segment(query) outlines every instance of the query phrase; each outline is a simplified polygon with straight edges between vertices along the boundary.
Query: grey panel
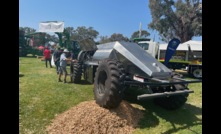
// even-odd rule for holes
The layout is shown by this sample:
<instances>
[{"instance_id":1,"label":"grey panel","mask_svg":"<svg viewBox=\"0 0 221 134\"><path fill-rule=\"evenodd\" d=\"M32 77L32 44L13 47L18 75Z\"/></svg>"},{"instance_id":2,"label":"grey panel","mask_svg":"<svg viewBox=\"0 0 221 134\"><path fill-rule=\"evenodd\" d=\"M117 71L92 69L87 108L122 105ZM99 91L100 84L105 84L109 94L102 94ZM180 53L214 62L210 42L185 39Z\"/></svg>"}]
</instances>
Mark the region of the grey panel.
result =
<instances>
[{"instance_id":1,"label":"grey panel","mask_svg":"<svg viewBox=\"0 0 221 134\"><path fill-rule=\"evenodd\" d=\"M130 61L136 66L146 73L147 75L151 77L151 76L158 77L169 77L171 73L171 70L169 69L164 65L158 61L149 54L135 43L129 42L116 42L115 46L114 44L114 49L124 56L125 57Z\"/></svg>"},{"instance_id":2,"label":"grey panel","mask_svg":"<svg viewBox=\"0 0 221 134\"><path fill-rule=\"evenodd\" d=\"M112 49L99 49L101 50L97 50L93 56L93 58L91 59L96 60L101 60L109 58L109 56L110 56L112 51L114 50Z\"/></svg>"},{"instance_id":3,"label":"grey panel","mask_svg":"<svg viewBox=\"0 0 221 134\"><path fill-rule=\"evenodd\" d=\"M96 60L100 60L109 58L112 59L117 59L124 63L124 65L130 72L135 74L142 75L141 73L146 73L147 76L152 77L170 77L171 71L170 69L169 69L164 65L158 61L149 54L135 43L129 42L123 42L125 41L120 42L116 41L117 42L112 42L104 44L98 45L97 46L98 49L93 56L93 59ZM124 58L121 57L123 56Z\"/></svg>"}]
</instances>

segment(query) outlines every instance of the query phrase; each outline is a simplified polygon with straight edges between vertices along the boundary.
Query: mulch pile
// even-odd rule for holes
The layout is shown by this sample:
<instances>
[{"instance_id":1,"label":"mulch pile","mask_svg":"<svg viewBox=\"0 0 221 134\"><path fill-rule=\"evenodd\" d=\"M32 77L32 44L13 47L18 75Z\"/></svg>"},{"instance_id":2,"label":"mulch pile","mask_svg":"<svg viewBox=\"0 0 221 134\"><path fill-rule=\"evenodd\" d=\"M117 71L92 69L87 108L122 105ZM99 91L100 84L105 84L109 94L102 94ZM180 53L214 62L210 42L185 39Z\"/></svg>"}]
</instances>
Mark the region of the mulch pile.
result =
<instances>
[{"instance_id":1,"label":"mulch pile","mask_svg":"<svg viewBox=\"0 0 221 134\"><path fill-rule=\"evenodd\" d=\"M142 111L134 107L127 102L126 101L122 101L120 105L117 108L108 110L99 106L94 102L96 101L86 101L88 102L83 102L65 112L61 114L56 116L55 119L53 119L51 124L46 128L46 131L50 134L110 134L130 134L138 125L139 120L143 115Z\"/></svg>"}]
</instances>

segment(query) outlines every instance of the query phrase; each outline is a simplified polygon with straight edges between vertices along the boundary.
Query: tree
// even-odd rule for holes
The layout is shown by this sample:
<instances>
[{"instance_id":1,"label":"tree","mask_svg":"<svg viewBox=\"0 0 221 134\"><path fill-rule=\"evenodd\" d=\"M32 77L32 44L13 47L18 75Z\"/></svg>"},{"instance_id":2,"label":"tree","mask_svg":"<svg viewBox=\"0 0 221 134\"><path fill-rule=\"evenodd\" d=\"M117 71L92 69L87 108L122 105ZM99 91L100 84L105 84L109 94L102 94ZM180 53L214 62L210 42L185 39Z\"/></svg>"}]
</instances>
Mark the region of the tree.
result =
<instances>
[{"instance_id":1,"label":"tree","mask_svg":"<svg viewBox=\"0 0 221 134\"><path fill-rule=\"evenodd\" d=\"M74 28L72 27L68 27L64 28L63 34L64 36L63 41L64 39L64 47L68 48L70 51L71 45L71 36L74 31Z\"/></svg>"},{"instance_id":2,"label":"tree","mask_svg":"<svg viewBox=\"0 0 221 134\"><path fill-rule=\"evenodd\" d=\"M100 36L100 40L99 43L101 44L115 41L128 41L130 40L126 37L125 37L121 34L117 33L113 33L110 37L106 36Z\"/></svg>"},{"instance_id":3,"label":"tree","mask_svg":"<svg viewBox=\"0 0 221 134\"><path fill-rule=\"evenodd\" d=\"M85 39L89 38L94 39L96 39L99 34L99 32L93 29L93 27L86 28L85 26L80 26L82 27L77 27L77 29L75 29L72 27L68 27L64 28L64 29L63 33L54 32L58 35L59 39L59 43L61 47L63 47L70 48L71 46L70 47L71 43L71 40L79 41Z\"/></svg>"},{"instance_id":4,"label":"tree","mask_svg":"<svg viewBox=\"0 0 221 134\"><path fill-rule=\"evenodd\" d=\"M124 35L117 33L115 33L111 35L109 39L111 41L129 41L129 39L128 38L123 36Z\"/></svg>"},{"instance_id":5,"label":"tree","mask_svg":"<svg viewBox=\"0 0 221 134\"><path fill-rule=\"evenodd\" d=\"M33 28L27 27L19 27L19 30L24 31L24 34L26 38L26 41L29 41L32 37L34 40L34 45L37 46L44 45L46 42L46 38L45 40L46 33L36 32L37 31Z\"/></svg>"},{"instance_id":6,"label":"tree","mask_svg":"<svg viewBox=\"0 0 221 134\"><path fill-rule=\"evenodd\" d=\"M25 27L26 28L19 27L19 56L27 56L27 54L38 55L42 55L42 51L39 50L28 45L28 43L29 39L33 37L35 38L35 42L37 42L36 44L40 44L39 42L44 43L44 37L45 35L41 33L35 33L35 30L31 28Z\"/></svg>"},{"instance_id":7,"label":"tree","mask_svg":"<svg viewBox=\"0 0 221 134\"><path fill-rule=\"evenodd\" d=\"M102 44L106 43L111 42L111 41L108 36L100 36L100 40L99 43Z\"/></svg>"},{"instance_id":8,"label":"tree","mask_svg":"<svg viewBox=\"0 0 221 134\"><path fill-rule=\"evenodd\" d=\"M32 36L34 40L34 46L37 47L42 45L43 47L46 43L46 37L45 39L46 33L44 33L38 32L40 33L36 33L30 36Z\"/></svg>"},{"instance_id":9,"label":"tree","mask_svg":"<svg viewBox=\"0 0 221 134\"><path fill-rule=\"evenodd\" d=\"M79 41L79 40L88 39L86 38L96 39L99 34L99 32L93 29L93 27L86 28L85 26L79 26L81 27L77 27L77 29L73 30L73 35L72 33L71 39Z\"/></svg>"},{"instance_id":10,"label":"tree","mask_svg":"<svg viewBox=\"0 0 221 134\"><path fill-rule=\"evenodd\" d=\"M141 30L141 37L147 37L151 34L145 30ZM139 36L139 31L134 32L131 36L131 39L136 38L140 37Z\"/></svg>"},{"instance_id":11,"label":"tree","mask_svg":"<svg viewBox=\"0 0 221 134\"><path fill-rule=\"evenodd\" d=\"M62 33L58 32L54 32L58 35L59 41L59 45L62 47L70 48L71 41L71 37L74 32L74 28L72 27L66 27Z\"/></svg>"},{"instance_id":12,"label":"tree","mask_svg":"<svg viewBox=\"0 0 221 134\"><path fill-rule=\"evenodd\" d=\"M180 38L181 42L185 42L192 39L193 36L201 36L202 34L202 13L201 9L202 3L201 5L200 0L178 0L175 2L172 0L149 0L149 7L151 11L152 18L152 22L148 25L148 27L157 31L158 31L163 41L167 41L167 42L171 39L175 37Z\"/></svg>"},{"instance_id":13,"label":"tree","mask_svg":"<svg viewBox=\"0 0 221 134\"><path fill-rule=\"evenodd\" d=\"M64 35L63 39L67 40L65 41L70 41L71 36L74 32L74 28L72 27L66 27L65 29L64 27L63 35Z\"/></svg>"},{"instance_id":14,"label":"tree","mask_svg":"<svg viewBox=\"0 0 221 134\"><path fill-rule=\"evenodd\" d=\"M24 31L25 34L30 34L36 32L36 30L32 28L28 27L19 27L19 29Z\"/></svg>"},{"instance_id":15,"label":"tree","mask_svg":"<svg viewBox=\"0 0 221 134\"><path fill-rule=\"evenodd\" d=\"M54 36L56 35L51 35L46 33L45 37L46 39L45 38L46 42L52 41L56 43L58 43L59 42L58 37Z\"/></svg>"},{"instance_id":16,"label":"tree","mask_svg":"<svg viewBox=\"0 0 221 134\"><path fill-rule=\"evenodd\" d=\"M19 47L23 47L25 44L25 36L24 38L25 33L24 30L23 30L19 28Z\"/></svg>"},{"instance_id":17,"label":"tree","mask_svg":"<svg viewBox=\"0 0 221 134\"><path fill-rule=\"evenodd\" d=\"M26 56L27 54L27 48L29 47L26 43L25 37L25 33L23 29L21 28L19 28L19 56Z\"/></svg>"}]
</instances>

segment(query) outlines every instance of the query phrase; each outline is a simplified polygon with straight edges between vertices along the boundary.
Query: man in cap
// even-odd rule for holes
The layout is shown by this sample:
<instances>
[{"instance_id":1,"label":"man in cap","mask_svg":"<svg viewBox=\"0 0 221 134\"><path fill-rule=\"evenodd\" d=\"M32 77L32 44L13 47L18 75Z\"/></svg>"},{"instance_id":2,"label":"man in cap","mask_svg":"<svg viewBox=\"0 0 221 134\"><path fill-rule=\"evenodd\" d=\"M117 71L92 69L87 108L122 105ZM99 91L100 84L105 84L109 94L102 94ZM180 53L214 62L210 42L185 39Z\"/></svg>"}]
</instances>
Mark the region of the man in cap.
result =
<instances>
[{"instance_id":1,"label":"man in cap","mask_svg":"<svg viewBox=\"0 0 221 134\"><path fill-rule=\"evenodd\" d=\"M66 83L67 69L66 71L67 61L71 60L72 59L67 59L67 54L70 52L66 49L64 49L64 50L60 57L60 69L59 73L58 82L62 82L61 80L61 76L63 73L64 77L64 81L63 82ZM77 60L72 60L74 62Z\"/></svg>"}]
</instances>

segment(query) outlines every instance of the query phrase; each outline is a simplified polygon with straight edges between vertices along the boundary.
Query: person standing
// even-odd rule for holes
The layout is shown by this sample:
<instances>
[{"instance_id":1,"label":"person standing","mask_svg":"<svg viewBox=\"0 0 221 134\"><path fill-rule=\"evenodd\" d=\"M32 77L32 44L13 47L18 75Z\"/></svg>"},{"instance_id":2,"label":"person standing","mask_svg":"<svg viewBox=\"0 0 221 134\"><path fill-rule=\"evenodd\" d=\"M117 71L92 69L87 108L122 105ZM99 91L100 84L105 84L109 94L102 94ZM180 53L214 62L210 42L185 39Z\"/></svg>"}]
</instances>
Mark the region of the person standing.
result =
<instances>
[{"instance_id":1,"label":"person standing","mask_svg":"<svg viewBox=\"0 0 221 134\"><path fill-rule=\"evenodd\" d=\"M47 48L49 47L46 47L43 53L44 54L46 69L47 67L47 62L49 62L50 68L52 68L51 61L51 53L49 49Z\"/></svg>"},{"instance_id":2,"label":"person standing","mask_svg":"<svg viewBox=\"0 0 221 134\"><path fill-rule=\"evenodd\" d=\"M67 72L66 68L67 64L67 61L71 61L72 60L74 62L77 60L68 59L67 56L69 52L67 49L64 49L64 50L60 57L60 69L58 78L58 82L62 82L61 79L61 75L63 74L64 75L64 79L63 83L66 83Z\"/></svg>"},{"instance_id":3,"label":"person standing","mask_svg":"<svg viewBox=\"0 0 221 134\"><path fill-rule=\"evenodd\" d=\"M55 51L53 55L54 62L56 66L56 70L57 74L59 74L60 64L60 57L63 52L63 48L62 50L59 46L56 51L55 49Z\"/></svg>"}]
</instances>

